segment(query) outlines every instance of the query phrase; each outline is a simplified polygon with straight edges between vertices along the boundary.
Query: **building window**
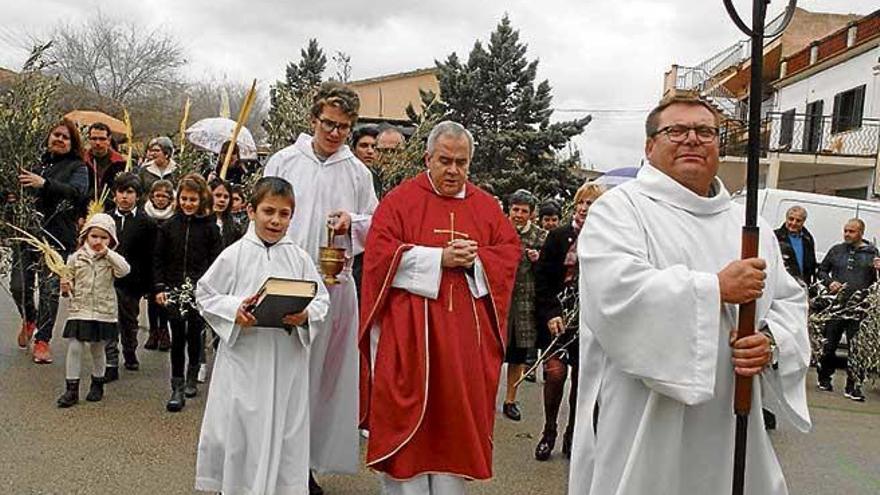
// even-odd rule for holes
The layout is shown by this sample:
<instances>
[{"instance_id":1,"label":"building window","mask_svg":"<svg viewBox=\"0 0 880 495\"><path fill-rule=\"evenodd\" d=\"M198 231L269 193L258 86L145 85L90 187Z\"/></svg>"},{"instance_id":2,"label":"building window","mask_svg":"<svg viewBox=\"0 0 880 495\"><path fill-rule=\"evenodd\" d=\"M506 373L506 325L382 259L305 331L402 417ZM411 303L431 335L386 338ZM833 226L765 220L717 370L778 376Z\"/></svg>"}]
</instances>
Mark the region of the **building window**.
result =
<instances>
[{"instance_id":1,"label":"building window","mask_svg":"<svg viewBox=\"0 0 880 495\"><path fill-rule=\"evenodd\" d=\"M820 144L822 140L823 114L824 100L818 100L807 104L804 129L803 148L801 151L809 153L816 153L820 148Z\"/></svg>"},{"instance_id":2,"label":"building window","mask_svg":"<svg viewBox=\"0 0 880 495\"><path fill-rule=\"evenodd\" d=\"M866 84L840 93L834 96L834 103L832 121L832 133L837 133L859 128L861 127L862 121Z\"/></svg>"},{"instance_id":3,"label":"building window","mask_svg":"<svg viewBox=\"0 0 880 495\"><path fill-rule=\"evenodd\" d=\"M780 132L779 145L780 149L786 150L790 149L793 141L793 136L795 116L795 109L791 109L781 114L780 127Z\"/></svg>"}]
</instances>

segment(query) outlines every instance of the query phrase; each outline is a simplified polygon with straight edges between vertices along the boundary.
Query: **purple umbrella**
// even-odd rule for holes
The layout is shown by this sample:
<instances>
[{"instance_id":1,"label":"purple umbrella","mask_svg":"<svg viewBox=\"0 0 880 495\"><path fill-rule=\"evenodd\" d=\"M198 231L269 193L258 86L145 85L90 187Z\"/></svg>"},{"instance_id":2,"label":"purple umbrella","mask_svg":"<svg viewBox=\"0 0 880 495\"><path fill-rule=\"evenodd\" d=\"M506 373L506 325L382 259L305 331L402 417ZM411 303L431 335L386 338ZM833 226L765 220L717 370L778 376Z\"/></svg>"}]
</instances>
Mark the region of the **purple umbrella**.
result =
<instances>
[{"instance_id":1,"label":"purple umbrella","mask_svg":"<svg viewBox=\"0 0 880 495\"><path fill-rule=\"evenodd\" d=\"M637 167L623 167L621 168L613 169L607 172L603 175L595 180L594 183L603 185L609 188L611 188L624 183L636 177L640 169Z\"/></svg>"}]
</instances>

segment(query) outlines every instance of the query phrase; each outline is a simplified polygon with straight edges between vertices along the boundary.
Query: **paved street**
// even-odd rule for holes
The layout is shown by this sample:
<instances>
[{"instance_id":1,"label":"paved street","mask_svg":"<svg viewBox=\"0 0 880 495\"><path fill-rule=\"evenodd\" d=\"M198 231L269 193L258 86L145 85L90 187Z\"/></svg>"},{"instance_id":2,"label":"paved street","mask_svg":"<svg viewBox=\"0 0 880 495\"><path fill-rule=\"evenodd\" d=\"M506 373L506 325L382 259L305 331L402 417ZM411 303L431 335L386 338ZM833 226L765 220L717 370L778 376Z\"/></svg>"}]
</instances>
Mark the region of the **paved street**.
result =
<instances>
[{"instance_id":1,"label":"paved street","mask_svg":"<svg viewBox=\"0 0 880 495\"><path fill-rule=\"evenodd\" d=\"M192 494L197 437L205 393L188 403L182 414L165 413L164 405L168 391L168 354L142 351L140 372L123 372L120 381L108 386L104 402L95 404L82 401L78 406L65 410L55 408L55 399L62 392L64 376L63 358L65 347L60 338L52 343L56 363L46 366L32 365L27 354L14 346L19 321L8 292L0 291L0 494ZM815 427L810 436L791 431L777 431L772 434L793 495L845 494L880 494L880 391L869 387L867 404L856 404L837 394L816 392L811 374L809 399ZM565 494L568 462L558 453L547 463L533 461L532 452L541 428L540 385L526 383L521 395L526 420L516 424L499 417L496 428L495 480L471 485L470 494ZM321 479L328 495L377 494L377 484L372 474L364 470L356 476L329 476ZM86 357L83 373L86 377L91 363ZM842 377L838 376L837 390L842 390Z\"/></svg>"}]
</instances>

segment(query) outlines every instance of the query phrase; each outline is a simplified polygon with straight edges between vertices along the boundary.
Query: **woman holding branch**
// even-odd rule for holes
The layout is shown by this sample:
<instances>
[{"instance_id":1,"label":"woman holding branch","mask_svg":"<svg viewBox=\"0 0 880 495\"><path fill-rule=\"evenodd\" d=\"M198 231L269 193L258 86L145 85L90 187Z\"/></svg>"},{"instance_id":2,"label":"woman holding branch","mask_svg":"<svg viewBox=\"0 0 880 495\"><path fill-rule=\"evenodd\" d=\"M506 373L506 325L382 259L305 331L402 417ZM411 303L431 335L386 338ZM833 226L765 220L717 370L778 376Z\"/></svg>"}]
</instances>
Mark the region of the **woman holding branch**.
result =
<instances>
[{"instance_id":1,"label":"woman holding branch","mask_svg":"<svg viewBox=\"0 0 880 495\"><path fill-rule=\"evenodd\" d=\"M64 258L75 250L78 231L78 221L85 217L85 204L89 187L89 171L82 159L82 145L80 135L75 125L67 120L62 120L52 127L47 136L45 152L40 163L31 170L21 169L18 177L22 193L35 197L35 208L42 218L38 238L45 238ZM10 288L22 319L21 329L18 336L19 348L26 349L30 340L34 336L33 361L39 364L51 363L53 359L49 347L58 307L59 281L39 259L39 254L24 247L17 247L14 251L13 269L11 275ZM39 309L34 304L34 294L39 272Z\"/></svg>"},{"instance_id":2,"label":"woman holding branch","mask_svg":"<svg viewBox=\"0 0 880 495\"><path fill-rule=\"evenodd\" d=\"M545 423L543 433L535 451L535 458L540 461L548 460L554 448L557 437L557 418L563 395L569 367L571 368L571 386L569 394L569 419L563 438L562 450L565 456L570 456L574 428L578 378L578 319L570 315L578 308L578 273L577 240L591 204L597 200L605 190L600 185L586 184L578 189L574 197L574 208L571 223L549 232L536 267L536 305L539 323L537 345L549 358L543 364L545 382L543 390Z\"/></svg>"}]
</instances>

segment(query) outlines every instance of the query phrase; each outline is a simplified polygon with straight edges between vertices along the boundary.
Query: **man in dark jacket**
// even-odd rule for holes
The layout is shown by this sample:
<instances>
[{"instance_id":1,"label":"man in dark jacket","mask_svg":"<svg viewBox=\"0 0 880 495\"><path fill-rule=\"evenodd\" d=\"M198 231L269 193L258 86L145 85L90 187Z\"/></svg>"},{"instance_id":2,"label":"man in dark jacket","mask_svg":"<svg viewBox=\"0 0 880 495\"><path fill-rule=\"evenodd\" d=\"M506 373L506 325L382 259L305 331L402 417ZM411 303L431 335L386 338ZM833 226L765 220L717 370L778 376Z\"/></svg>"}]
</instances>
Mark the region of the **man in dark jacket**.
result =
<instances>
[{"instance_id":1,"label":"man in dark jacket","mask_svg":"<svg viewBox=\"0 0 880 495\"><path fill-rule=\"evenodd\" d=\"M131 267L130 274L115 281L118 305L118 319L119 337L108 342L105 348L107 367L105 374L105 383L118 379L119 352L118 344L121 339L125 368L131 371L139 370L139 362L136 356L139 308L140 300L152 290L152 250L155 242L156 226L153 220L137 205L141 190L141 180L135 173L127 172L115 177L113 199L116 207L111 214L115 222L119 243L116 251L124 257Z\"/></svg>"},{"instance_id":2,"label":"man in dark jacket","mask_svg":"<svg viewBox=\"0 0 880 495\"><path fill-rule=\"evenodd\" d=\"M112 202L114 177L125 170L126 164L126 159L111 147L111 131L108 125L101 122L96 122L90 126L88 132L89 148L84 155L84 160L89 167L89 188L91 199L102 196L105 186L109 194L104 204L105 210L110 211L114 206Z\"/></svg>"},{"instance_id":3,"label":"man in dark jacket","mask_svg":"<svg viewBox=\"0 0 880 495\"><path fill-rule=\"evenodd\" d=\"M788 209L785 222L781 227L774 231L778 240L785 267L788 273L809 287L815 280L815 274L817 263L815 252L815 242L812 235L804 226L807 216L807 211L802 207L797 205Z\"/></svg>"},{"instance_id":4,"label":"man in dark jacket","mask_svg":"<svg viewBox=\"0 0 880 495\"><path fill-rule=\"evenodd\" d=\"M858 292L871 286L877 279L877 271L880 267L880 259L877 248L863 239L865 225L862 220L855 218L848 221L844 227L844 243L837 244L829 250L818 269L818 277L831 293L838 294L845 302L855 297L861 297ZM821 390L832 391L832 378L834 371L835 352L844 333L847 337L847 342L851 344L859 329L861 321L854 319L834 319L825 324L826 339L818 369L818 386ZM856 377L848 368L845 396L855 401L865 401L861 388L861 382L864 377Z\"/></svg>"}]
</instances>

